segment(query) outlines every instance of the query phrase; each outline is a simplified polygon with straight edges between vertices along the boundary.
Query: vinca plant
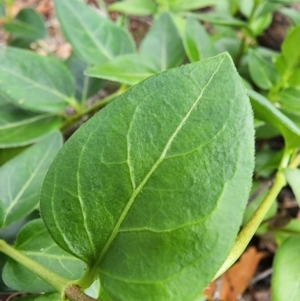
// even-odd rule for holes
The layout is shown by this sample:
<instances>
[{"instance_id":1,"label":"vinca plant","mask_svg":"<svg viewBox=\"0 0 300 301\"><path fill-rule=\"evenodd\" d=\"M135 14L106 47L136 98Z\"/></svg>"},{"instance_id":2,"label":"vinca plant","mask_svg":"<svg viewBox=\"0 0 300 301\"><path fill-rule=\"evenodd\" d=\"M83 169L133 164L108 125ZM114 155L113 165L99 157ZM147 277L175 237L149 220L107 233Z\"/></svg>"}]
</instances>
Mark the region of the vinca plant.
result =
<instances>
[{"instance_id":1,"label":"vinca plant","mask_svg":"<svg viewBox=\"0 0 300 301\"><path fill-rule=\"evenodd\" d=\"M266 221L276 216L276 200L283 187L289 186L300 203L300 120L300 14L287 5L297 1L272 0L231 1L129 0L116 2L107 6L98 0L99 11L80 0L54 0L55 13L59 21L63 35L72 47L72 54L63 62L52 53L43 56L29 49L34 43L38 49L48 34L42 18L34 9L26 8L12 16L13 1L5 1L0 5L4 30L7 34L7 46L0 48L0 260L3 264L1 289L31 293L23 300L50 301L66 300L77 301L99 300L106 301L204 301L203 289L227 270L242 254L253 236L268 232L272 234L278 247L273 266L272 301L299 300L298 272L300 268L300 219L293 218L287 224L272 228ZM286 14L291 23L279 51L260 46L259 37L270 25L275 10ZM132 17L151 20L151 26L138 44L128 29ZM282 149L274 151L266 143L262 149L257 147L260 141L269 141L274 137L283 137ZM272 183L263 191L257 188L262 177ZM214 28L208 32L202 21ZM119 13L113 22L110 12ZM249 194L256 196L248 205ZM204 14L203 7L209 7L211 11Z\"/></svg>"}]
</instances>

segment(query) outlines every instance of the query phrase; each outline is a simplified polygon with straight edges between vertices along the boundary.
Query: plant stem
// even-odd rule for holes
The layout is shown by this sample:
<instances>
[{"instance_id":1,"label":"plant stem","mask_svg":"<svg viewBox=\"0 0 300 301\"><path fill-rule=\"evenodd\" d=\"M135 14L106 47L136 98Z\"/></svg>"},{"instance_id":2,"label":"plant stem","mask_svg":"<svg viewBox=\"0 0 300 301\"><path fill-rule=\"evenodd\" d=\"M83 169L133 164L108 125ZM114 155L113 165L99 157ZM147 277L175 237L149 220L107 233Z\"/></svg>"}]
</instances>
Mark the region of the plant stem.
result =
<instances>
[{"instance_id":1,"label":"plant stem","mask_svg":"<svg viewBox=\"0 0 300 301\"><path fill-rule=\"evenodd\" d=\"M66 129L71 125L80 119L82 116L87 115L93 112L102 108L112 101L114 98L121 94L125 91L127 87L126 85L122 85L115 93L111 94L104 98L102 100L95 103L81 112L69 118L62 124L60 128L62 131Z\"/></svg>"},{"instance_id":2,"label":"plant stem","mask_svg":"<svg viewBox=\"0 0 300 301\"><path fill-rule=\"evenodd\" d=\"M281 190L286 184L286 180L281 170L287 167L290 157L291 153L289 150L285 150L284 154L282 159L277 174L276 172L275 180L271 188L266 196L260 205L252 216L248 222L240 232L237 237L236 241L225 261L219 270L214 277L213 280L217 278L223 274L227 270L231 267L242 254L248 245L265 216Z\"/></svg>"},{"instance_id":3,"label":"plant stem","mask_svg":"<svg viewBox=\"0 0 300 301\"><path fill-rule=\"evenodd\" d=\"M4 241L0 239L0 251L2 252L14 260L22 265L49 284L62 294L63 294L66 288L71 281L56 274L47 268L43 266L26 255L20 251L17 250L9 245Z\"/></svg>"},{"instance_id":4,"label":"plant stem","mask_svg":"<svg viewBox=\"0 0 300 301\"><path fill-rule=\"evenodd\" d=\"M101 301L96 299L95 299L89 296L82 292L80 288L78 286L74 285L71 285L66 288L65 293L66 297L73 301Z\"/></svg>"},{"instance_id":5,"label":"plant stem","mask_svg":"<svg viewBox=\"0 0 300 301\"><path fill-rule=\"evenodd\" d=\"M300 164L300 153L298 153L293 159L289 165L290 168L297 168Z\"/></svg>"}]
</instances>

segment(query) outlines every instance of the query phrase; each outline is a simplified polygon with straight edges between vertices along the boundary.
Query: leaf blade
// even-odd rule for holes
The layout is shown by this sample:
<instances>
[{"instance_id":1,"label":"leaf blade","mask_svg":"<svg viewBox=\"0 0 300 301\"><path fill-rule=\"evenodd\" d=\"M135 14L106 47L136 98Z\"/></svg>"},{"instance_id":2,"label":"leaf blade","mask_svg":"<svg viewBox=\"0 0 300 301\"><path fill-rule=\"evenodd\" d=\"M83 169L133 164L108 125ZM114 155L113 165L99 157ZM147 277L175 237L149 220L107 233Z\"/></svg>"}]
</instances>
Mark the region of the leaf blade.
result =
<instances>
[{"instance_id":1,"label":"leaf blade","mask_svg":"<svg viewBox=\"0 0 300 301\"><path fill-rule=\"evenodd\" d=\"M150 78L130 89L93 118L70 139L57 157L45 180L42 192L41 205L42 216L51 234L60 246L94 267L100 266L100 280L106 292L115 300L145 300L192 300L214 275L229 251L235 237L217 240L219 228L213 230L216 235L204 231L217 221L225 222L224 211L236 210L236 219L230 224L231 234L237 233L250 184L253 165L253 127L250 107L243 87L238 79L230 58L225 54L212 59L170 70ZM62 176L61 163L68 158L77 163L75 172L69 169L66 176ZM221 78L226 80L221 100L220 96L216 97L213 87ZM244 197L244 203L239 201L234 208L228 208L237 188ZM218 183L211 194L205 189L214 174ZM232 136L238 135L243 141L242 145L234 146L229 141ZM212 251L201 253L202 241L210 242ZM222 142L231 144L231 152L226 151L216 148ZM231 162L230 166L223 166L222 171L216 175L215 170L221 162ZM227 113L220 115L212 109L216 103ZM93 144L111 146L93 151ZM240 96L235 99L231 98L232 88ZM113 174L119 174L118 178L111 182ZM241 113L243 121L234 118ZM197 201L202 198L210 200L203 203ZM236 154L241 146L244 154ZM209 123L208 128L202 129L201 125ZM218 161L211 153L220 155ZM206 170L209 174L202 174L200 170ZM97 235L101 224L101 236ZM177 247L172 249L172 240ZM216 119L210 116L214 111ZM185 252L192 252L191 258ZM107 133L100 138L99 133ZM200 152L204 157L199 160ZM112 141L118 141L117 147ZM180 265L175 259L180 258ZM169 117L166 122L167 111Z\"/></svg>"},{"instance_id":2,"label":"leaf blade","mask_svg":"<svg viewBox=\"0 0 300 301\"><path fill-rule=\"evenodd\" d=\"M70 0L63 1L55 0L55 11L62 27L64 33L68 40L72 45L77 55L86 62L90 64L101 64L119 55L134 52L134 45L128 33L109 20L99 15L88 6L78 1ZM64 17L68 15L68 20Z\"/></svg>"},{"instance_id":3,"label":"leaf blade","mask_svg":"<svg viewBox=\"0 0 300 301\"><path fill-rule=\"evenodd\" d=\"M71 74L63 64L56 60L51 58L43 57L32 52L11 47L7 47L6 49L0 48L0 77L1 85L0 90L4 95L8 96L8 100L12 102L16 105L25 109L40 112L48 112L53 113L63 110L67 105L72 103L72 99L75 89L74 79ZM12 82L11 78L15 79Z\"/></svg>"},{"instance_id":4,"label":"leaf blade","mask_svg":"<svg viewBox=\"0 0 300 301\"><path fill-rule=\"evenodd\" d=\"M48 135L35 145L29 148L2 166L0 170L0 198L3 202L6 209L6 216L4 225L8 225L24 217L35 209L39 200L39 191L43 181L43 179L49 166L62 144L62 138L60 133L56 132ZM27 163L31 161L31 165Z\"/></svg>"}]
</instances>

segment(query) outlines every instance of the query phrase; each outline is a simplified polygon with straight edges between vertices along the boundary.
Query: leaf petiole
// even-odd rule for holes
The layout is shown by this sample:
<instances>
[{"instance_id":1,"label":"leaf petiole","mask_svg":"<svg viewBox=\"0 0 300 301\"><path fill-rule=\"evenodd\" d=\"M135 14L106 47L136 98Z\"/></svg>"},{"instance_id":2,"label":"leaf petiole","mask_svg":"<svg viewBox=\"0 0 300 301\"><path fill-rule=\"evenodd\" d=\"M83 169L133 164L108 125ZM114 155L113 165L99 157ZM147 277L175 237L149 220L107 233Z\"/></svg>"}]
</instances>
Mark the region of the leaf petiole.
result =
<instances>
[{"instance_id":1,"label":"leaf petiole","mask_svg":"<svg viewBox=\"0 0 300 301\"><path fill-rule=\"evenodd\" d=\"M264 199L251 218L248 222L240 232L233 247L230 252L225 261L219 270L216 274L213 279L214 280L220 276L231 267L242 254L250 241L269 210L274 201L281 190L286 184L286 180L282 170L287 167L291 156L291 150L285 150L280 166L276 174L274 182L270 190ZM297 159L300 160L300 155ZM294 161L293 162L289 165L292 165Z\"/></svg>"},{"instance_id":2,"label":"leaf petiole","mask_svg":"<svg viewBox=\"0 0 300 301\"><path fill-rule=\"evenodd\" d=\"M63 295L68 286L72 281L68 279L61 277L32 259L20 251L17 250L11 246L7 244L4 240L0 240L0 251L8 256L17 262L21 264L36 275L45 281Z\"/></svg>"}]
</instances>

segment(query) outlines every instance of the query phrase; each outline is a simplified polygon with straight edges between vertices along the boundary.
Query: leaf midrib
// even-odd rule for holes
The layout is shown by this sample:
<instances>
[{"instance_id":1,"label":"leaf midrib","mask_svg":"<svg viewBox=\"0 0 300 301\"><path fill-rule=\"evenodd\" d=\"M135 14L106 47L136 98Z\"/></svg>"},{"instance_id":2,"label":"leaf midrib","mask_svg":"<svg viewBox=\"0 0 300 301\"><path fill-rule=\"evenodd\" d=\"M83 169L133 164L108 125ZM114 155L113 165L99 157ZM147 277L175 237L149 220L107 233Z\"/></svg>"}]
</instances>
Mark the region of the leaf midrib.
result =
<instances>
[{"instance_id":1,"label":"leaf midrib","mask_svg":"<svg viewBox=\"0 0 300 301\"><path fill-rule=\"evenodd\" d=\"M204 87L202 89L198 97L193 104L190 109L180 123L166 144L159 158L154 164L143 180L140 184L134 191L123 211L110 236L107 241L99 256L95 262L94 266L97 267L100 263L110 246L119 232L119 228L126 217L131 207L137 196L145 185L151 176L165 158L166 155L170 147L176 136L196 106L215 75L218 71L220 67L224 60L223 58Z\"/></svg>"},{"instance_id":2,"label":"leaf midrib","mask_svg":"<svg viewBox=\"0 0 300 301\"><path fill-rule=\"evenodd\" d=\"M46 91L50 94L54 95L64 100L65 102L70 103L70 100L68 96L63 94L57 90L50 89L46 86L42 85L39 83L27 77L13 71L9 69L2 66L0 67L0 71L1 69L6 72L11 74L27 83L31 84L31 85Z\"/></svg>"}]
</instances>

